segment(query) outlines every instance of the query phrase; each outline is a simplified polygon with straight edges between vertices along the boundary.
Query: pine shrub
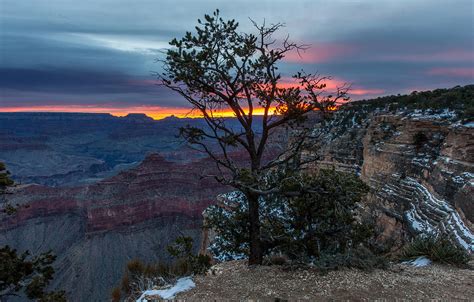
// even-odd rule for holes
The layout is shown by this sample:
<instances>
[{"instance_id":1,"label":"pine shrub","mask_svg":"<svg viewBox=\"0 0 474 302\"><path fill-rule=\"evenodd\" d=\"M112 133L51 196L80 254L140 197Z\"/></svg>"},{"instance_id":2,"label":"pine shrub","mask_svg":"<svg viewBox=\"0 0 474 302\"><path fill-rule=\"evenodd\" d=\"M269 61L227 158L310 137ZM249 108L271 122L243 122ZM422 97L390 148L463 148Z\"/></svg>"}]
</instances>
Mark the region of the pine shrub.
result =
<instances>
[{"instance_id":1,"label":"pine shrub","mask_svg":"<svg viewBox=\"0 0 474 302\"><path fill-rule=\"evenodd\" d=\"M460 266L466 265L469 261L470 257L467 251L452 242L448 237L440 235L441 236L420 236L416 238L403 249L401 254L401 258L406 260L413 259L424 256L435 262Z\"/></svg>"},{"instance_id":2,"label":"pine shrub","mask_svg":"<svg viewBox=\"0 0 474 302\"><path fill-rule=\"evenodd\" d=\"M267 180L270 184L277 183L281 186L281 193L268 195L261 199L261 239L267 264L300 263L316 263L323 268L354 267L365 269L384 266L381 257L375 255L375 229L373 220L358 215L360 202L369 189L356 175L325 169L311 175L301 174L276 173L269 176ZM207 227L213 229L217 235L210 248L217 260L226 260L243 258L248 255L249 230L248 207L244 194L232 191L224 200L224 204L206 209ZM280 258L285 261L272 261Z\"/></svg>"}]
</instances>

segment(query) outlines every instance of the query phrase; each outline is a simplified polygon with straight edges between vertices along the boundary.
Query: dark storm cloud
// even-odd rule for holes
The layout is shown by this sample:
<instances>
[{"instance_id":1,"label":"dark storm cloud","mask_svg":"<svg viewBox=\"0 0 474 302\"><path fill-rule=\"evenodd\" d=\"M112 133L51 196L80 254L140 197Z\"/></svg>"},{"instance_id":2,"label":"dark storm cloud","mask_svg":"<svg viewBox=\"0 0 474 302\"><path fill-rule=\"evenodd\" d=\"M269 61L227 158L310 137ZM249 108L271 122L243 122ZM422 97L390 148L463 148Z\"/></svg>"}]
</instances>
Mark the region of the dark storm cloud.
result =
<instances>
[{"instance_id":1,"label":"dark storm cloud","mask_svg":"<svg viewBox=\"0 0 474 302\"><path fill-rule=\"evenodd\" d=\"M31 90L41 92L61 92L66 91L74 93L86 94L105 93L113 93L152 92L156 90L152 83L130 77L124 74L110 73L95 71L88 71L76 69L50 69L46 70L36 69L0 68L0 89Z\"/></svg>"},{"instance_id":2,"label":"dark storm cloud","mask_svg":"<svg viewBox=\"0 0 474 302\"><path fill-rule=\"evenodd\" d=\"M358 90L374 91L368 96L472 83L474 66L473 5L471 0L441 1L436 0L324 1L305 0L297 1L246 1L195 1L121 0L79 1L65 0L31 1L1 0L0 7L0 107L81 104L103 106L130 106L135 105L184 106L185 102L165 89L154 86L150 71L159 71L161 66L154 61L170 40L194 28L197 18L219 7L224 17L238 19L244 31L251 29L248 16L260 23L265 19L267 23L282 22L286 24L281 35L289 33L293 40L314 46L301 59L297 56L289 57L282 65L281 71L287 76L302 68L311 72L317 70L323 74L329 74L341 81L352 82Z\"/></svg>"}]
</instances>

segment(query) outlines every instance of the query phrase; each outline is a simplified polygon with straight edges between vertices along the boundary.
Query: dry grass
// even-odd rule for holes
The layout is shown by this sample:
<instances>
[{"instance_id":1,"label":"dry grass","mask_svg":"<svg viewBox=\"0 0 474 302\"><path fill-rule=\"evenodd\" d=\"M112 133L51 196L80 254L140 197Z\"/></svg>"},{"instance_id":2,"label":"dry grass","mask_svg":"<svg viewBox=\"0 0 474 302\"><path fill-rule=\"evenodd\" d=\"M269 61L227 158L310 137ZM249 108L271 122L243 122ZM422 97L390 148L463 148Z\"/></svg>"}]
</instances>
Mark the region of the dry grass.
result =
<instances>
[{"instance_id":1,"label":"dry grass","mask_svg":"<svg viewBox=\"0 0 474 302\"><path fill-rule=\"evenodd\" d=\"M195 277L196 288L179 295L177 300L196 301L280 301L284 300L295 301L303 300L322 301L381 301L435 299L446 301L461 300L470 301L474 296L474 270L438 265L419 268L410 267L406 265L397 264L386 270L376 270L372 272L365 272L357 270L346 270L332 271L324 275L315 270L285 270L280 266L248 267L244 261L232 261L219 264L213 267L214 274Z\"/></svg>"}]
</instances>

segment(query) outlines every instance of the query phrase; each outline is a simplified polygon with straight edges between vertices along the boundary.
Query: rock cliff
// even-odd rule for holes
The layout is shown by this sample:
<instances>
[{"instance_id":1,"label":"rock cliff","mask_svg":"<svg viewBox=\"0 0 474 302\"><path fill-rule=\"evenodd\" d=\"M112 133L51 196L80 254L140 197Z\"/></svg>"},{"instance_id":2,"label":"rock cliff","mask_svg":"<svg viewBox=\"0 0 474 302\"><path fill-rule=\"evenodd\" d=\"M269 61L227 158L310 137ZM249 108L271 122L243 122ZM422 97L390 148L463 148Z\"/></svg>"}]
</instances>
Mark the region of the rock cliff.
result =
<instances>
[{"instance_id":1,"label":"rock cliff","mask_svg":"<svg viewBox=\"0 0 474 302\"><path fill-rule=\"evenodd\" d=\"M390 112L382 109L371 112L361 110L344 110L337 113L331 121L314 129L315 140L313 146L304 151L304 156L318 155L320 160L309 167L310 169L334 166L339 170L352 171L360 174L361 178L374 189L367 199L367 206L377 213L380 226L384 229L383 239L401 243L408 235L419 233L432 233L445 232L466 249L474 251L474 207L473 203L474 179L474 130L471 123L462 124L454 111L444 110L437 111L405 110Z\"/></svg>"},{"instance_id":2,"label":"rock cliff","mask_svg":"<svg viewBox=\"0 0 474 302\"><path fill-rule=\"evenodd\" d=\"M56 265L57 272L52 287L67 290L71 301L103 301L108 299L111 288L117 284L127 261L137 257L148 262L167 259L165 247L179 235L192 236L197 246L208 244L209 238L201 233L202 211L214 202L217 195L228 190L202 175L213 174L214 166L210 160L201 159L195 154L177 148L171 138L175 132L161 133L181 125L184 121L153 122L142 116L132 116L123 121L110 116L70 115L38 114L36 122L28 126L23 123L33 116L2 114L0 118L0 138L4 138L0 144L0 156L20 172L25 158L27 180L39 166L59 174L38 176L46 183L54 176L62 179L53 185L76 183L84 174L65 182L65 175L93 167L94 184L70 187L49 187L42 185L20 185L9 198L13 203L23 205L15 216L0 215L0 245L8 244L21 251L28 249L34 254L51 249L59 256ZM364 205L367 210L374 211L383 230L382 239L398 243L417 233L445 232L466 249L474 251L474 206L473 202L474 172L474 124L463 121L458 112L449 109L427 110L378 108L367 110L362 106L337 111L329 122L322 123L317 116L309 121L315 139L303 153L303 157L317 155L319 160L308 166L308 170L334 166L338 169L357 173L373 188ZM157 140L156 144L162 146L167 158L151 154L139 165L111 177L98 177L104 163L103 158L115 163L122 163L123 149L130 155L123 163L130 163L157 146L148 143ZM95 131L103 125L108 127L99 136ZM470 100L474 91L473 87L464 89L471 93ZM77 164L71 171L69 163ZM285 131L282 140L287 139Z\"/></svg>"},{"instance_id":3,"label":"rock cliff","mask_svg":"<svg viewBox=\"0 0 474 302\"><path fill-rule=\"evenodd\" d=\"M110 291L119 281L126 263L133 258L139 258L148 262L167 260L166 246L181 234L193 237L198 248L202 221L201 214L203 209L212 203L215 195L226 188L221 187L210 178L200 178L213 167L208 160L204 160L183 164L172 163L157 155L151 155L137 167L92 185L72 188L54 188L37 185L21 186L11 197L11 202L28 206L22 207L15 216L0 216L0 245L8 244L22 251L27 249L34 253L51 249L58 257L56 264L57 273L52 286L66 290L71 301L106 301L110 295Z\"/></svg>"}]
</instances>

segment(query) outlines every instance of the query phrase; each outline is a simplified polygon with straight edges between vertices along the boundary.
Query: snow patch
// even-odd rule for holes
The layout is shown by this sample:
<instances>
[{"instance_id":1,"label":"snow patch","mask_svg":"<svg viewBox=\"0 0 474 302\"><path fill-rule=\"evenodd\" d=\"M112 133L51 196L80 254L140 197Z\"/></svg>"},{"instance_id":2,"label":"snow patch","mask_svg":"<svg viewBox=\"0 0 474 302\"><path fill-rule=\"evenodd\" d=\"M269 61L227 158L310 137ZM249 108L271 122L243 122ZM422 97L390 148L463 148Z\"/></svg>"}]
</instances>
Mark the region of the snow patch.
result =
<instances>
[{"instance_id":1,"label":"snow patch","mask_svg":"<svg viewBox=\"0 0 474 302\"><path fill-rule=\"evenodd\" d=\"M462 125L462 126L470 128L474 128L474 122L469 122L469 123Z\"/></svg>"},{"instance_id":2,"label":"snow patch","mask_svg":"<svg viewBox=\"0 0 474 302\"><path fill-rule=\"evenodd\" d=\"M455 111L452 111L448 109L445 109L441 111L437 110L432 110L430 109L424 110L417 109L410 113L406 116L410 118L413 120L432 120L430 119L438 120L442 119L443 120L452 120L457 118L457 115Z\"/></svg>"},{"instance_id":3,"label":"snow patch","mask_svg":"<svg viewBox=\"0 0 474 302\"><path fill-rule=\"evenodd\" d=\"M466 226L455 209L446 201L436 197L425 187L413 178L409 177L403 182L414 189L414 197L412 201L411 209L405 212L405 216L414 231L424 234L436 235L444 230L453 235L459 244L466 249L472 252L474 251L474 235L470 229ZM433 220L426 217L428 213L437 218Z\"/></svg>"},{"instance_id":4,"label":"snow patch","mask_svg":"<svg viewBox=\"0 0 474 302\"><path fill-rule=\"evenodd\" d=\"M144 302L149 301L147 297L158 296L163 299L173 299L177 294L191 289L195 287L195 283L193 282L192 277L184 277L177 280L176 284L174 286L167 289L157 290L150 290L144 291L140 297L135 302Z\"/></svg>"},{"instance_id":5,"label":"snow patch","mask_svg":"<svg viewBox=\"0 0 474 302\"><path fill-rule=\"evenodd\" d=\"M431 260L424 256L422 256L413 260L402 262L402 264L405 264L416 267L422 267L430 265L432 262Z\"/></svg>"}]
</instances>

